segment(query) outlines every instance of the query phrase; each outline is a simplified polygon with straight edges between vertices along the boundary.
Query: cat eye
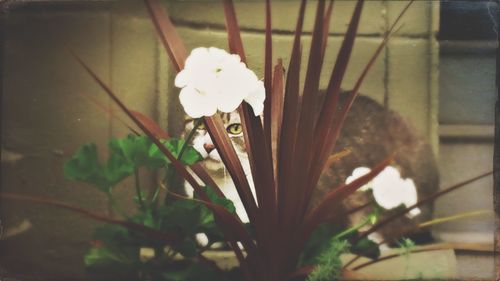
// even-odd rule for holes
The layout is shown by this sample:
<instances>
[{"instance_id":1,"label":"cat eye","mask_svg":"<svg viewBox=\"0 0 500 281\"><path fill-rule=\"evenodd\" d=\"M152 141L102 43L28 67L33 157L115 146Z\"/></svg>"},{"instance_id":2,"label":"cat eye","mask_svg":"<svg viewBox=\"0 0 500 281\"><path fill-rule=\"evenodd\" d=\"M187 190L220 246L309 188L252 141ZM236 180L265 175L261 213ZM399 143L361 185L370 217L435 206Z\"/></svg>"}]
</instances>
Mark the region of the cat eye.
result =
<instances>
[{"instance_id":1,"label":"cat eye","mask_svg":"<svg viewBox=\"0 0 500 281\"><path fill-rule=\"evenodd\" d=\"M228 133L233 135L237 135L241 133L242 133L242 125L238 123L233 124L229 125L226 129Z\"/></svg>"}]
</instances>

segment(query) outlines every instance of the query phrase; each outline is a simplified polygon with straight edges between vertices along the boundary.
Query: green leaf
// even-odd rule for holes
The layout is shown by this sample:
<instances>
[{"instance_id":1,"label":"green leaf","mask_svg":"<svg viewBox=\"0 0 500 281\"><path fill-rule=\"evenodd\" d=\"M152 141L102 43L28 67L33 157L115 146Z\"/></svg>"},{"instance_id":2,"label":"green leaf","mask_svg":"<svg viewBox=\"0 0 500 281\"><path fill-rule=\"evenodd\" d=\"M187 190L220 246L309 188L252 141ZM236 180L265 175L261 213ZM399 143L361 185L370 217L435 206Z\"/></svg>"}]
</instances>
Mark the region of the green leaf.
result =
<instances>
[{"instance_id":1,"label":"green leaf","mask_svg":"<svg viewBox=\"0 0 500 281\"><path fill-rule=\"evenodd\" d=\"M350 244L345 240L331 239L329 247L325 249L317 259L317 265L312 273L308 276L307 281L325 281L338 280L342 273L342 262L340 259L340 255L348 250Z\"/></svg>"},{"instance_id":2,"label":"green leaf","mask_svg":"<svg viewBox=\"0 0 500 281\"><path fill-rule=\"evenodd\" d=\"M150 147L154 146L153 142L146 136L129 135L123 139L115 139L110 141L109 145L116 153L121 154L129 161L134 164L135 168L143 167L144 166L151 170L165 166L165 160L154 157L149 156Z\"/></svg>"},{"instance_id":3,"label":"green leaf","mask_svg":"<svg viewBox=\"0 0 500 281\"><path fill-rule=\"evenodd\" d=\"M83 145L64 165L64 174L67 179L89 183L97 187L104 192L109 192L111 187L115 185L133 172L133 167L122 155L112 152L108 160L106 165L101 164L98 159L97 146L92 143Z\"/></svg>"},{"instance_id":4,"label":"green leaf","mask_svg":"<svg viewBox=\"0 0 500 281\"><path fill-rule=\"evenodd\" d=\"M153 216L150 207L149 209L143 210L142 210L137 214L130 219L133 222L154 228L158 228L158 223Z\"/></svg>"},{"instance_id":5,"label":"green leaf","mask_svg":"<svg viewBox=\"0 0 500 281\"><path fill-rule=\"evenodd\" d=\"M169 203L168 205L160 207L158 210L158 214L162 219L163 222L161 228L166 231L171 231L185 235L193 235L197 233L200 225L202 211L201 210L202 207L200 203L193 200L177 200Z\"/></svg>"},{"instance_id":6,"label":"green leaf","mask_svg":"<svg viewBox=\"0 0 500 281\"><path fill-rule=\"evenodd\" d=\"M365 237L359 241L354 245L351 248L351 252L355 254L359 255L373 259L377 259L380 255L380 250L378 245L374 242Z\"/></svg>"},{"instance_id":7,"label":"green leaf","mask_svg":"<svg viewBox=\"0 0 500 281\"><path fill-rule=\"evenodd\" d=\"M100 163L96 145L92 143L83 145L80 148L64 165L64 174L67 179L84 182L94 185L103 191L109 193L111 188L128 176L141 167L146 167L151 170L163 167L169 163L167 158L147 136L140 136L130 135L123 139L113 139L108 142L109 154L106 164ZM186 165L191 165L203 159L199 153L191 146L187 146L183 154L181 161ZM185 142L179 139L170 139L161 141L169 151L177 158Z\"/></svg>"},{"instance_id":8,"label":"green leaf","mask_svg":"<svg viewBox=\"0 0 500 281\"><path fill-rule=\"evenodd\" d=\"M141 265L139 261L135 259L125 255L116 249L105 247L92 247L84 257L85 270L88 276L91 280L138 280L137 276Z\"/></svg>"},{"instance_id":9,"label":"green leaf","mask_svg":"<svg viewBox=\"0 0 500 281\"><path fill-rule=\"evenodd\" d=\"M322 252L330 246L333 237L342 230L338 225L329 223L331 224L323 224L317 227L310 237L302 253L300 261L300 266L317 264L318 259Z\"/></svg>"},{"instance_id":10,"label":"green leaf","mask_svg":"<svg viewBox=\"0 0 500 281\"><path fill-rule=\"evenodd\" d=\"M133 240L129 234L129 230L122 226L118 225L109 224L96 228L93 237L94 240L100 241L107 247L121 247L121 246L133 244Z\"/></svg>"},{"instance_id":11,"label":"green leaf","mask_svg":"<svg viewBox=\"0 0 500 281\"><path fill-rule=\"evenodd\" d=\"M88 267L102 267L106 268L111 267L126 267L139 262L138 256L139 252L139 247L129 235L129 233L127 229L123 227L115 225L105 225L96 229L93 236L94 241L98 241L99 246L91 248L84 257L84 264Z\"/></svg>"},{"instance_id":12,"label":"green leaf","mask_svg":"<svg viewBox=\"0 0 500 281\"><path fill-rule=\"evenodd\" d=\"M221 206L225 208L231 213L236 213L236 210L232 201L226 198L220 197L216 194L212 187L205 187L203 190L207 195L211 201L211 202Z\"/></svg>"},{"instance_id":13,"label":"green leaf","mask_svg":"<svg viewBox=\"0 0 500 281\"><path fill-rule=\"evenodd\" d=\"M112 264L114 263L131 264L136 261L129 256L122 254L124 253L116 252L110 248L104 247L97 248L93 246L89 251L84 257L84 262L85 266L104 265Z\"/></svg>"},{"instance_id":14,"label":"green leaf","mask_svg":"<svg viewBox=\"0 0 500 281\"><path fill-rule=\"evenodd\" d=\"M178 245L176 245L175 250L179 252L182 255L187 258L191 258L196 256L197 252L197 244L191 237L187 237Z\"/></svg>"},{"instance_id":15,"label":"green leaf","mask_svg":"<svg viewBox=\"0 0 500 281\"><path fill-rule=\"evenodd\" d=\"M119 147L113 146L113 139L108 144L110 149L110 153L106 164L104 172L108 180L113 186L125 178L133 173L135 168L133 162L130 161Z\"/></svg>"},{"instance_id":16,"label":"green leaf","mask_svg":"<svg viewBox=\"0 0 500 281\"><path fill-rule=\"evenodd\" d=\"M401 251L401 255L406 257L408 258L411 252L412 252L416 245L414 241L409 238L402 237L400 242L398 242L398 246L399 246Z\"/></svg>"},{"instance_id":17,"label":"green leaf","mask_svg":"<svg viewBox=\"0 0 500 281\"><path fill-rule=\"evenodd\" d=\"M192 165L204 159L193 147L188 145L185 150L182 156L181 162L186 165ZM166 148L171 152L173 156L177 158L185 143L184 140L180 139L171 138L171 139L162 141ZM169 161L156 145L153 144L150 148L149 152L149 156L156 159L160 159L166 163L169 163Z\"/></svg>"},{"instance_id":18,"label":"green leaf","mask_svg":"<svg viewBox=\"0 0 500 281\"><path fill-rule=\"evenodd\" d=\"M78 181L83 181L95 184L99 187L105 188L109 186L107 186L107 182L104 177L102 165L99 162L97 152L97 148L95 144L91 143L92 144L86 144L80 147L80 148L64 165L64 174L67 179Z\"/></svg>"}]
</instances>

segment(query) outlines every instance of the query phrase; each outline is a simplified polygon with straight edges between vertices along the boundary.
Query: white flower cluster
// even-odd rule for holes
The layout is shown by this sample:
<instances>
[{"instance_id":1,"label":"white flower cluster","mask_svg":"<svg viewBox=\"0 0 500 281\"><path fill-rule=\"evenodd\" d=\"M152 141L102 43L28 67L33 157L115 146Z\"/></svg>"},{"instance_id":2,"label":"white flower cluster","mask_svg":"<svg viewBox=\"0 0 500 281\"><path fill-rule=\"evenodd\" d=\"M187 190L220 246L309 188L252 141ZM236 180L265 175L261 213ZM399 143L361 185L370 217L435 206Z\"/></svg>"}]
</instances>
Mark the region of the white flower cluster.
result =
<instances>
[{"instance_id":1,"label":"white flower cluster","mask_svg":"<svg viewBox=\"0 0 500 281\"><path fill-rule=\"evenodd\" d=\"M211 116L215 114L217 110L228 113L234 111L244 101L250 104L256 116L260 115L263 111L265 95L265 89L262 81L260 81L253 71L247 68L238 55L230 54L224 50L212 47L208 48L199 47L194 49L186 60L184 69L178 73L175 79L175 86L181 88L180 97L180 101L186 113L193 118L197 118L205 116Z\"/></svg>"},{"instance_id":2,"label":"white flower cluster","mask_svg":"<svg viewBox=\"0 0 500 281\"><path fill-rule=\"evenodd\" d=\"M366 191L372 188L374 198L377 204L386 209L394 209L402 204L407 207L416 204L418 200L417 192L414 181L410 178L406 179L402 178L399 171L395 168L391 166L388 166L368 183L360 188L361 191ZM351 173L353 174L346 179L346 184L350 183L356 179L370 172L371 169L364 167L358 167ZM417 216L421 212L419 208L414 208L409 212L409 216L412 217Z\"/></svg>"}]
</instances>

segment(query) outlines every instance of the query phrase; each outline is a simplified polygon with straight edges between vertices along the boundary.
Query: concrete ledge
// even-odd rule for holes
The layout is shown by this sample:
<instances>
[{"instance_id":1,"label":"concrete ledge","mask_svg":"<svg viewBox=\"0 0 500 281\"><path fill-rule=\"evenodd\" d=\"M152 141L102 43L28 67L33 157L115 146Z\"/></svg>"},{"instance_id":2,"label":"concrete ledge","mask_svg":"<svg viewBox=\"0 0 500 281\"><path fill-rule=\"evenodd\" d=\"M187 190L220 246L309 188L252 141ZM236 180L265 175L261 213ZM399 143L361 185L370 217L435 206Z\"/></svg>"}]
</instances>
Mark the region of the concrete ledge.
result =
<instances>
[{"instance_id":1,"label":"concrete ledge","mask_svg":"<svg viewBox=\"0 0 500 281\"><path fill-rule=\"evenodd\" d=\"M441 140L455 139L466 140L477 140L494 141L494 125L439 125L439 135Z\"/></svg>"}]
</instances>

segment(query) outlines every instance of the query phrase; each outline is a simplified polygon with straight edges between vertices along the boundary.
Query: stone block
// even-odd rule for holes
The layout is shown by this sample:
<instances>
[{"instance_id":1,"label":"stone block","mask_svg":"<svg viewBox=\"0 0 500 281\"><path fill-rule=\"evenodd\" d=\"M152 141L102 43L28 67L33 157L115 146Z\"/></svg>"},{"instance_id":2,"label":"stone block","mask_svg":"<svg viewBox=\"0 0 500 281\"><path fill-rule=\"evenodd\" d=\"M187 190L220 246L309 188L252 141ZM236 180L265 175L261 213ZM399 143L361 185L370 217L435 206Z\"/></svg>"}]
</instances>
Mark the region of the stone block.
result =
<instances>
[{"instance_id":1,"label":"stone block","mask_svg":"<svg viewBox=\"0 0 500 281\"><path fill-rule=\"evenodd\" d=\"M432 10L436 8L434 1L414 1L404 15L399 26L401 26L397 33L397 36L403 36L424 38L428 38L431 32L433 24ZM408 1L387 1L387 14L388 24L391 25L397 18L408 3Z\"/></svg>"},{"instance_id":2,"label":"stone block","mask_svg":"<svg viewBox=\"0 0 500 281\"><path fill-rule=\"evenodd\" d=\"M433 92L431 90L431 77L434 74L431 67L431 55L428 40L408 38L394 38L389 42L388 49L388 102L389 108L395 110L410 121L423 136L431 137L431 122L434 122L433 117L437 112L431 102Z\"/></svg>"}]
</instances>

